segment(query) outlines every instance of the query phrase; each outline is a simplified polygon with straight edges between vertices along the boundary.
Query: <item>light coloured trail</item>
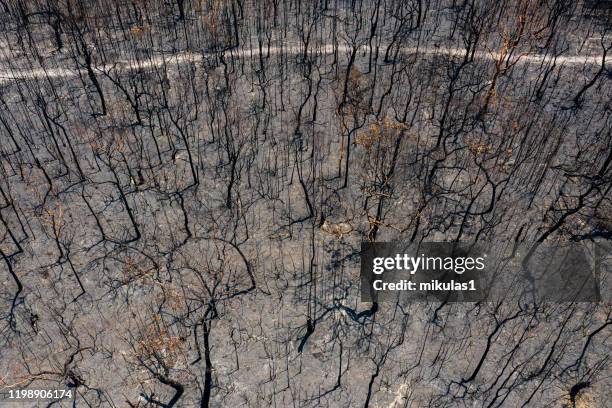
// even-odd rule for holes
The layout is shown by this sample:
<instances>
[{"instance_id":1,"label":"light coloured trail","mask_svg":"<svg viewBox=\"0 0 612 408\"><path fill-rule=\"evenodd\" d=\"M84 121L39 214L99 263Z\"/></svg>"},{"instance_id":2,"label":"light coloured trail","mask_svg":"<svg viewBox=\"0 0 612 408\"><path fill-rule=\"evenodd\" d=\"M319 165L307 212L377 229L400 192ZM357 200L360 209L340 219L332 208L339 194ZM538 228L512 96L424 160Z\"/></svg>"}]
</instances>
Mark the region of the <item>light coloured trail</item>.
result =
<instances>
[{"instance_id":1,"label":"light coloured trail","mask_svg":"<svg viewBox=\"0 0 612 408\"><path fill-rule=\"evenodd\" d=\"M107 64L93 67L94 72L117 70L121 72L144 70L165 66L170 67L188 63L193 63L201 61L205 58L223 55L226 59L237 58L259 58L259 49L255 48L248 49L237 49L216 53L189 53L159 54L146 59L126 60L119 60L112 64ZM0 83L8 83L21 80L65 78L69 78L87 74L85 69L63 67L43 68L32 68L8 67L0 65ZM465 49L442 47L422 47L420 48L403 48L399 51L405 55L426 56L424 57L439 56L462 58L465 54ZM560 66L567 65L602 65L602 55L567 56L561 55L556 58L556 64ZM510 56L509 63L526 64L542 64L551 62L554 57L550 55L530 54L516 54ZM335 46L329 44L309 49L308 55L330 55L336 52L340 54L349 54L353 48L346 46ZM264 57L281 54L296 56L304 53L304 48L297 46L289 47L263 47L262 52ZM476 59L496 61L500 56L492 52L476 51L473 56ZM358 53L363 53L369 51L369 47L363 46L358 49Z\"/></svg>"}]
</instances>

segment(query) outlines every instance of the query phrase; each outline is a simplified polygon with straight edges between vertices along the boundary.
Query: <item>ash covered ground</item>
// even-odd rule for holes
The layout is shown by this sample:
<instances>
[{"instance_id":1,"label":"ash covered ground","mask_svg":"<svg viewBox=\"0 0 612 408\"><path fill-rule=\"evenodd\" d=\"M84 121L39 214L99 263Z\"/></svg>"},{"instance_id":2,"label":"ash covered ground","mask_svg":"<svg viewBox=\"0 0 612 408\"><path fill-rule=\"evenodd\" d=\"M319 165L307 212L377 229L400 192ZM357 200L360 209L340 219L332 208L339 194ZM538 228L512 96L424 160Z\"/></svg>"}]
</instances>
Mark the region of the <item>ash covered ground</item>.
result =
<instances>
[{"instance_id":1,"label":"ash covered ground","mask_svg":"<svg viewBox=\"0 0 612 408\"><path fill-rule=\"evenodd\" d=\"M607 1L428 1L408 0L287 2L234 0L121 1L0 1L0 385L2 389L70 389L74 401L1 401L8 406L171 407L605 407L610 405L610 303L528 303L512 296L497 303L364 303L360 301L359 252L362 241L533 243L570 242L606 244L612 236L611 16Z\"/></svg>"}]
</instances>

